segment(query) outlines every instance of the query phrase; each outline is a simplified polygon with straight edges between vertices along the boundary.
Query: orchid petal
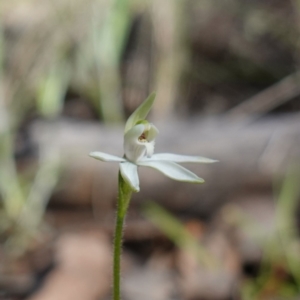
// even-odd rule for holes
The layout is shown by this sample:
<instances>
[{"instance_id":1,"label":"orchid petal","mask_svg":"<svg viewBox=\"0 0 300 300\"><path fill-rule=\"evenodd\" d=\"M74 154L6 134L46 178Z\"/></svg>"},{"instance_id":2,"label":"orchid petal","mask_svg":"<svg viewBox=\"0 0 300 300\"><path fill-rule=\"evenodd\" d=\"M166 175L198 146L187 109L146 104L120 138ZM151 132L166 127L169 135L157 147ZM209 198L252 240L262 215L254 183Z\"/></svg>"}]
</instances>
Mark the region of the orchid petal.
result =
<instances>
[{"instance_id":1,"label":"orchid petal","mask_svg":"<svg viewBox=\"0 0 300 300\"><path fill-rule=\"evenodd\" d=\"M131 115L128 119L125 125L125 133L127 133L132 127L136 125L136 123L140 120L144 120L148 114L152 106L155 99L156 95L155 93L152 93Z\"/></svg>"},{"instance_id":2,"label":"orchid petal","mask_svg":"<svg viewBox=\"0 0 300 300\"><path fill-rule=\"evenodd\" d=\"M150 167L155 169L159 171L168 177L172 178L172 179L185 182L202 183L204 182L204 180L185 168L173 162L167 161L155 161L151 159L148 160L138 161L138 165L143 166Z\"/></svg>"},{"instance_id":3,"label":"orchid petal","mask_svg":"<svg viewBox=\"0 0 300 300\"><path fill-rule=\"evenodd\" d=\"M151 123L150 125L151 125L150 129L147 134L147 139L149 142L154 141L159 132L157 128Z\"/></svg>"},{"instance_id":4,"label":"orchid petal","mask_svg":"<svg viewBox=\"0 0 300 300\"><path fill-rule=\"evenodd\" d=\"M145 155L146 151L146 148L145 143L142 143L138 141L139 137L141 136L145 129L145 125L143 124L138 124L133 127L125 134L124 139L124 150L126 158L133 162L137 161L138 160Z\"/></svg>"},{"instance_id":5,"label":"orchid petal","mask_svg":"<svg viewBox=\"0 0 300 300\"><path fill-rule=\"evenodd\" d=\"M89 155L89 156L104 162L124 162L127 161L123 158L109 154L101 152L91 152Z\"/></svg>"},{"instance_id":6,"label":"orchid petal","mask_svg":"<svg viewBox=\"0 0 300 300\"><path fill-rule=\"evenodd\" d=\"M139 192L140 188L139 187L139 179L137 169L137 165L134 164L127 161L125 162L120 163L120 171L123 178L131 187L135 192Z\"/></svg>"},{"instance_id":7,"label":"orchid petal","mask_svg":"<svg viewBox=\"0 0 300 300\"><path fill-rule=\"evenodd\" d=\"M142 135L146 128L146 125L144 124L139 124L132 127L132 128L125 133L124 137L124 141L137 141L140 136Z\"/></svg>"},{"instance_id":8,"label":"orchid petal","mask_svg":"<svg viewBox=\"0 0 300 300\"><path fill-rule=\"evenodd\" d=\"M213 163L218 161L216 160L215 160L199 156L195 156L181 155L169 153L159 153L157 154L153 154L151 158L151 160L162 161L171 161L179 163ZM147 160L147 158L144 159Z\"/></svg>"},{"instance_id":9,"label":"orchid petal","mask_svg":"<svg viewBox=\"0 0 300 300\"><path fill-rule=\"evenodd\" d=\"M145 142L146 151L146 155L149 159L153 154L154 152L154 148L155 144L154 141L146 143ZM142 159L143 161L143 158Z\"/></svg>"}]
</instances>

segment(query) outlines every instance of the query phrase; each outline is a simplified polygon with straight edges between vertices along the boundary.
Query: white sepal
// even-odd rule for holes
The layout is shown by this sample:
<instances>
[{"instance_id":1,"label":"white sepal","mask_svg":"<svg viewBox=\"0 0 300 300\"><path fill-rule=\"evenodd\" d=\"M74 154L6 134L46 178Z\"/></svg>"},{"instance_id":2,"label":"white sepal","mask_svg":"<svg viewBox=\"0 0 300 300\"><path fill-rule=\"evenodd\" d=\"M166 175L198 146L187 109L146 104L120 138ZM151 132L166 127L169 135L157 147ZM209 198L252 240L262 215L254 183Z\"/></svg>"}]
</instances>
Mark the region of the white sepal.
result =
<instances>
[{"instance_id":1,"label":"white sepal","mask_svg":"<svg viewBox=\"0 0 300 300\"><path fill-rule=\"evenodd\" d=\"M120 171L123 178L126 182L126 183L130 185L133 191L138 192L139 192L140 188L139 187L139 179L137 169L137 165L127 161L125 162L120 163Z\"/></svg>"},{"instance_id":2,"label":"white sepal","mask_svg":"<svg viewBox=\"0 0 300 300\"><path fill-rule=\"evenodd\" d=\"M145 166L153 168L159 171L168 177L173 179L176 180L185 182L202 183L205 181L192 172L185 168L173 162L167 161L155 161L151 159L147 160L140 161L139 160L138 165L143 166Z\"/></svg>"},{"instance_id":3,"label":"white sepal","mask_svg":"<svg viewBox=\"0 0 300 300\"><path fill-rule=\"evenodd\" d=\"M218 161L216 160L215 160L199 156L195 156L181 155L169 153L160 153L156 154L153 154L153 157L152 155L151 160L164 161L171 161L179 163L213 163Z\"/></svg>"},{"instance_id":4,"label":"white sepal","mask_svg":"<svg viewBox=\"0 0 300 300\"><path fill-rule=\"evenodd\" d=\"M149 96L131 115L128 119L125 125L125 134L129 130L134 126L136 125L138 121L143 120L145 119L149 112L152 106L156 96L155 92L149 95Z\"/></svg>"},{"instance_id":5,"label":"white sepal","mask_svg":"<svg viewBox=\"0 0 300 300\"><path fill-rule=\"evenodd\" d=\"M89 155L89 156L104 162L124 162L127 161L123 158L109 154L101 152L91 152Z\"/></svg>"}]
</instances>

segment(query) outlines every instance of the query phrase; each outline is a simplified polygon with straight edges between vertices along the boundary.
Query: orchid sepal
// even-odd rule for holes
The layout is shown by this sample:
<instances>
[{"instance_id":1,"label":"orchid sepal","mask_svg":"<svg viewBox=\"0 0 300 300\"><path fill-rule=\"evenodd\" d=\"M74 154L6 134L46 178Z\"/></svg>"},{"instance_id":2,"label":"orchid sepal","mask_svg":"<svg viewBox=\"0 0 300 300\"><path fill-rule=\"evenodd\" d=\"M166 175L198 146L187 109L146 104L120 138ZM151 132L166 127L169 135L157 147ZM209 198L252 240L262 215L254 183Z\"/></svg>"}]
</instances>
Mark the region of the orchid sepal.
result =
<instances>
[{"instance_id":1,"label":"orchid sepal","mask_svg":"<svg viewBox=\"0 0 300 300\"><path fill-rule=\"evenodd\" d=\"M151 158L151 160L168 161L170 161L178 163L214 163L219 161L217 160L216 160L200 156L196 156L182 155L170 153L159 153L157 154L153 154ZM150 159L146 157L142 159L144 160L147 161Z\"/></svg>"},{"instance_id":2,"label":"orchid sepal","mask_svg":"<svg viewBox=\"0 0 300 300\"><path fill-rule=\"evenodd\" d=\"M123 178L126 182L131 188L134 192L138 192L140 191L139 184L139 179L137 169L137 165L127 161L125 162L120 163L120 171Z\"/></svg>"},{"instance_id":3,"label":"orchid sepal","mask_svg":"<svg viewBox=\"0 0 300 300\"><path fill-rule=\"evenodd\" d=\"M104 162L124 162L127 160L124 158L113 155L102 152L94 151L95 152L90 152L89 155L91 157Z\"/></svg>"},{"instance_id":4,"label":"orchid sepal","mask_svg":"<svg viewBox=\"0 0 300 300\"><path fill-rule=\"evenodd\" d=\"M204 179L201 178L192 172L178 164L174 162L168 161L163 161L155 160L149 159L151 160L145 160L139 161L138 165L153 168L164 174L166 176L174 180L185 182L198 183L204 183Z\"/></svg>"},{"instance_id":5,"label":"orchid sepal","mask_svg":"<svg viewBox=\"0 0 300 300\"><path fill-rule=\"evenodd\" d=\"M149 96L131 115L128 119L125 125L125 133L138 123L139 121L144 120L147 116L154 102L156 95L154 92L149 95Z\"/></svg>"}]
</instances>

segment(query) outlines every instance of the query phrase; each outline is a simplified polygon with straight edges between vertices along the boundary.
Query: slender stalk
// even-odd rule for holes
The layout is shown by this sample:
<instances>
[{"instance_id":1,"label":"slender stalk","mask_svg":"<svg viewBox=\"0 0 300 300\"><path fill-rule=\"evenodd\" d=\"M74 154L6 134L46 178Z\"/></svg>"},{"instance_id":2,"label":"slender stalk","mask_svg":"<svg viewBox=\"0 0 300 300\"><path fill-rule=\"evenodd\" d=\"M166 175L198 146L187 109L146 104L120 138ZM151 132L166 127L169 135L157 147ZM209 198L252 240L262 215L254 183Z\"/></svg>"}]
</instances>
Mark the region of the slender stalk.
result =
<instances>
[{"instance_id":1,"label":"slender stalk","mask_svg":"<svg viewBox=\"0 0 300 300\"><path fill-rule=\"evenodd\" d=\"M121 261L122 246L123 228L124 222L129 204L131 199L132 191L129 185L125 182L120 173L119 174L119 191L117 209L117 213L115 230L114 241L114 247L113 270L113 300L120 300L120 277L121 269L120 265Z\"/></svg>"}]
</instances>

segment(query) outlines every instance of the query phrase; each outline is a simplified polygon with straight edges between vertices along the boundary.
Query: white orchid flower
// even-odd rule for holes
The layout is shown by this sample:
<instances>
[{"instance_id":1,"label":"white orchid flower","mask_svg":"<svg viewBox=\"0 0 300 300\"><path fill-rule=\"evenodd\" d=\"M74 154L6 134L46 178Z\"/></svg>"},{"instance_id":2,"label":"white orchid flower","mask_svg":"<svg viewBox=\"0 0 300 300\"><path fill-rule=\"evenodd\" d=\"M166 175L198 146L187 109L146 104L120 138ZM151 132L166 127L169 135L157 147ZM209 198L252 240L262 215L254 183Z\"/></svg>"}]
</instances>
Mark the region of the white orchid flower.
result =
<instances>
[{"instance_id":1,"label":"white orchid flower","mask_svg":"<svg viewBox=\"0 0 300 300\"><path fill-rule=\"evenodd\" d=\"M138 166L154 168L170 178L180 181L196 183L204 183L203 179L177 163L212 163L217 161L211 159L199 156L190 156L165 153L154 154L154 144L158 131L154 125L145 120L146 117L151 108L155 98L155 94L153 93L142 103L128 119L125 126L124 143L124 157L120 157L101 152L91 152L89 155L94 158L104 162L120 162L120 171L123 178L130 186L133 191L137 192L141 189L139 187Z\"/></svg>"}]
</instances>

